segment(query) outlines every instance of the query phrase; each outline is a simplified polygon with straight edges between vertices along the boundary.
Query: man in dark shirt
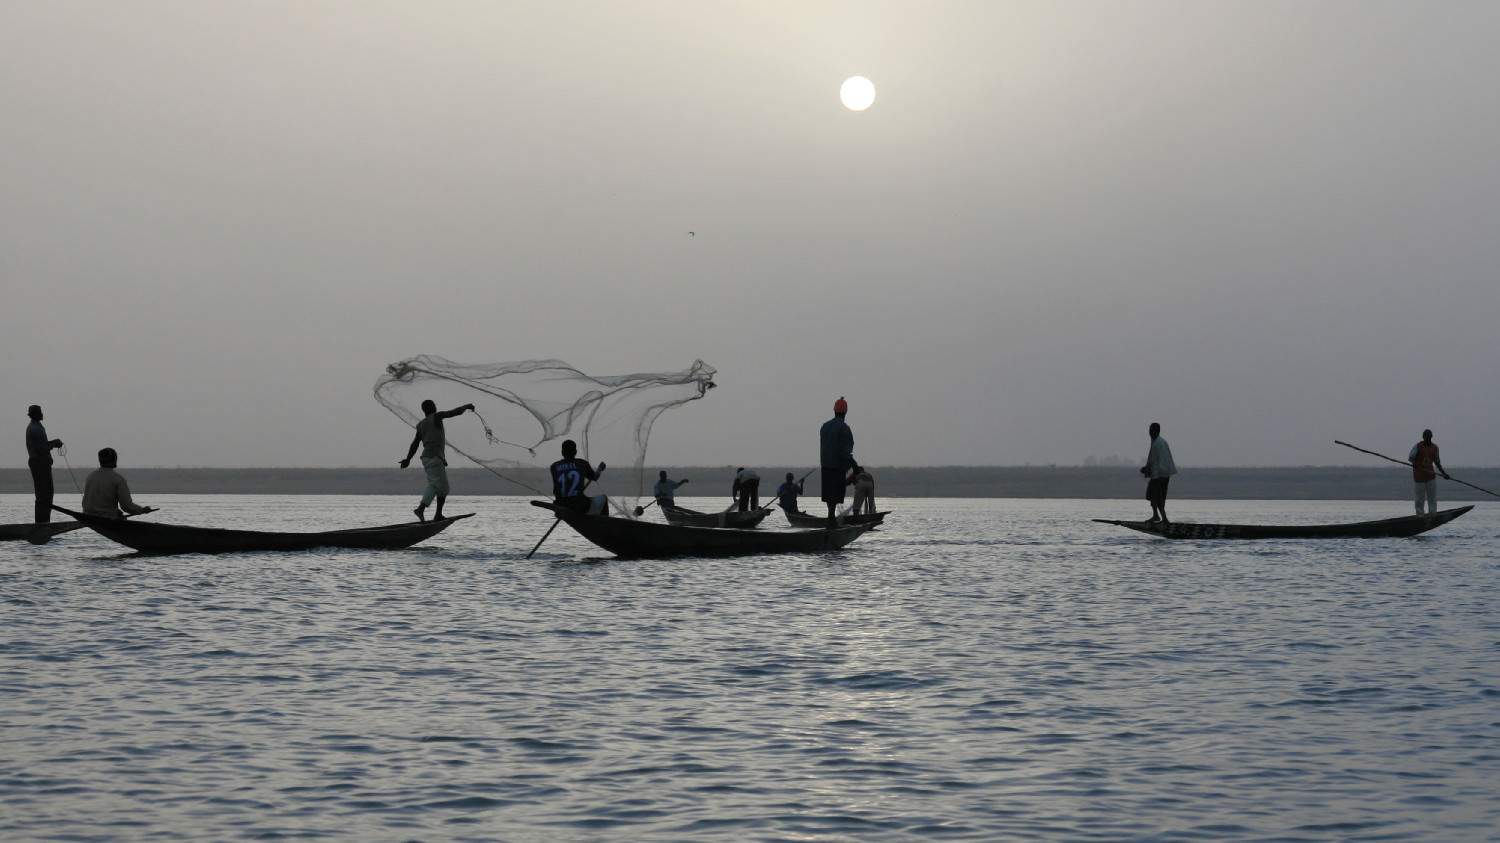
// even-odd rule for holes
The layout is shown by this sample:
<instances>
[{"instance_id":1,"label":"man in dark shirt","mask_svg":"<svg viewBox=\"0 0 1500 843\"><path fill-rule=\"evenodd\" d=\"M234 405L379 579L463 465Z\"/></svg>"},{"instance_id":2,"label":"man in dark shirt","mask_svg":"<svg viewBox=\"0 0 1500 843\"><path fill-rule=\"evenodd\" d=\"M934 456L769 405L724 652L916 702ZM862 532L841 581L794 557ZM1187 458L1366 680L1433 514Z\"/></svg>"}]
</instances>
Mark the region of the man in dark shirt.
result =
<instances>
[{"instance_id":1,"label":"man in dark shirt","mask_svg":"<svg viewBox=\"0 0 1500 843\"><path fill-rule=\"evenodd\" d=\"M803 483L795 480L792 472L788 472L785 477L785 481L778 487L777 494L780 506L786 513L799 514L798 497L804 490Z\"/></svg>"},{"instance_id":2,"label":"man in dark shirt","mask_svg":"<svg viewBox=\"0 0 1500 843\"><path fill-rule=\"evenodd\" d=\"M847 474L856 465L853 455L853 438L851 429L844 420L847 410L847 401L841 396L834 404L835 417L822 424L820 434L821 498L827 505L828 520L827 525L831 529L836 526L835 514L837 505L843 503Z\"/></svg>"},{"instance_id":3,"label":"man in dark shirt","mask_svg":"<svg viewBox=\"0 0 1500 843\"><path fill-rule=\"evenodd\" d=\"M607 465L601 462L596 471L588 461L577 457L577 446L574 440L564 440L561 447L562 459L551 464L549 468L553 483L554 503L588 514L608 515L607 496L602 494L591 496L584 494L589 482L597 481Z\"/></svg>"},{"instance_id":4,"label":"man in dark shirt","mask_svg":"<svg viewBox=\"0 0 1500 843\"><path fill-rule=\"evenodd\" d=\"M61 439L48 439L42 422L43 414L40 405L30 405L27 412L31 420L27 428L26 439L28 455L28 465L33 480L35 495L34 520L39 523L50 522L52 504L54 496L54 487L51 471L52 461L50 450L64 447Z\"/></svg>"}]
</instances>

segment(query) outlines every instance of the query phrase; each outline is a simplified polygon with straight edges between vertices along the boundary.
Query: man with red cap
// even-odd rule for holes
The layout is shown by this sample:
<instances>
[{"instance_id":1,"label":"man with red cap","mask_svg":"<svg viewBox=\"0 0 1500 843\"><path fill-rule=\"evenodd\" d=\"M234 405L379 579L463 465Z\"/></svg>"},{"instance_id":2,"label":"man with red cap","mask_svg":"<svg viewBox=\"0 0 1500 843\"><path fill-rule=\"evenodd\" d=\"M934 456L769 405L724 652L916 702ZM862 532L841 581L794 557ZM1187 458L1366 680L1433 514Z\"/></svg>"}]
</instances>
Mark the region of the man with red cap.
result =
<instances>
[{"instance_id":1,"label":"man with red cap","mask_svg":"<svg viewBox=\"0 0 1500 843\"><path fill-rule=\"evenodd\" d=\"M837 506L843 502L848 472L856 466L853 454L853 438L851 429L844 420L847 410L847 401L842 395L834 404L834 417L823 424L820 431L821 498L827 505L828 527L832 529L837 526L835 515Z\"/></svg>"}]
</instances>

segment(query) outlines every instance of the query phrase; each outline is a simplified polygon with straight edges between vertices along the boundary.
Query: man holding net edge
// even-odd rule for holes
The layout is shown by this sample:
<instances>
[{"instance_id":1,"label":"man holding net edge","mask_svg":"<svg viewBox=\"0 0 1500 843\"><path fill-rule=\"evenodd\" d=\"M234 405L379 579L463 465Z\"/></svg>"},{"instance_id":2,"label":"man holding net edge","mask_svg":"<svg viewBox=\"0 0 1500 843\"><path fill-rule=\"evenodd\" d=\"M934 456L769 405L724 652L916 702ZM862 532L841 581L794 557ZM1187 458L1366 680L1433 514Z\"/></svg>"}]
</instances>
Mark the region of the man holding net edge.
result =
<instances>
[{"instance_id":1,"label":"man holding net edge","mask_svg":"<svg viewBox=\"0 0 1500 843\"><path fill-rule=\"evenodd\" d=\"M450 490L446 472L446 434L443 424L444 419L454 417L476 408L471 402L448 411L438 412L434 400L423 400L421 407L425 417L415 425L415 434L406 456L398 463L402 469L407 468L419 445L422 447L421 461L428 481L419 505L413 510L419 521L425 521L425 509L435 498L436 502L435 518L440 521L443 517L443 507Z\"/></svg>"}]
</instances>

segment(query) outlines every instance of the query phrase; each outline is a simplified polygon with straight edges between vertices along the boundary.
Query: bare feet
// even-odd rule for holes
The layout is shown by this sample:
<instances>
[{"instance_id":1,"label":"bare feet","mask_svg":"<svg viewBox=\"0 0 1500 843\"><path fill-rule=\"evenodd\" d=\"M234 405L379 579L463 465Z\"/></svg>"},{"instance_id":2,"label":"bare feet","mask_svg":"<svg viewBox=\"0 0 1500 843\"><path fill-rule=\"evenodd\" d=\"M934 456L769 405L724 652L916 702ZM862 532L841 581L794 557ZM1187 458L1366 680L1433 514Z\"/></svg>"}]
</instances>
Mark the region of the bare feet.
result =
<instances>
[{"instance_id":1,"label":"bare feet","mask_svg":"<svg viewBox=\"0 0 1500 843\"><path fill-rule=\"evenodd\" d=\"M425 521L425 514L424 516L425 507L417 506L413 511L419 521Z\"/></svg>"}]
</instances>

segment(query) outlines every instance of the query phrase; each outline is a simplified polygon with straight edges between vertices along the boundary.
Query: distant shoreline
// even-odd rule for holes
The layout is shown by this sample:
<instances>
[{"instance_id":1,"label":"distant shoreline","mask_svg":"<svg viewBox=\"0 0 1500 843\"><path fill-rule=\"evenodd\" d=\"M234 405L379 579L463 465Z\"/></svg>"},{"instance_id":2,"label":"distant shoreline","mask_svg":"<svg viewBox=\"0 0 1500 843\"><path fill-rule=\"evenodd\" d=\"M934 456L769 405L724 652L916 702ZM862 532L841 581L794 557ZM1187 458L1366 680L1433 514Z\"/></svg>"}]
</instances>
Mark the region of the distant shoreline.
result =
<instances>
[{"instance_id":1,"label":"distant shoreline","mask_svg":"<svg viewBox=\"0 0 1500 843\"><path fill-rule=\"evenodd\" d=\"M1082 467L1052 466L960 467L872 467L879 497L1134 499L1144 495L1144 481L1134 467ZM394 468L124 468L134 494L145 498L151 494L420 495L425 480L419 470ZM1170 484L1173 500L1410 500L1412 492L1410 471L1394 467L1185 468ZM449 473L455 496L538 496L535 492L505 481L481 468L452 468ZM728 498L734 467L666 467L670 477L692 479L678 494ZM1451 474L1469 483L1500 492L1500 468L1453 468ZM73 494L92 468L58 466L54 466L54 482L60 495ZM0 469L0 494L31 494L32 486L27 469ZM1439 480L1440 501L1480 501L1496 499L1457 483ZM772 498L776 486L789 470L802 477L807 468L756 468L762 477L761 500ZM628 495L623 473L606 473L600 490ZM542 470L531 470L517 475L535 490L551 488ZM808 478L808 495L815 496L816 476ZM651 466L645 493L661 466Z\"/></svg>"}]
</instances>

